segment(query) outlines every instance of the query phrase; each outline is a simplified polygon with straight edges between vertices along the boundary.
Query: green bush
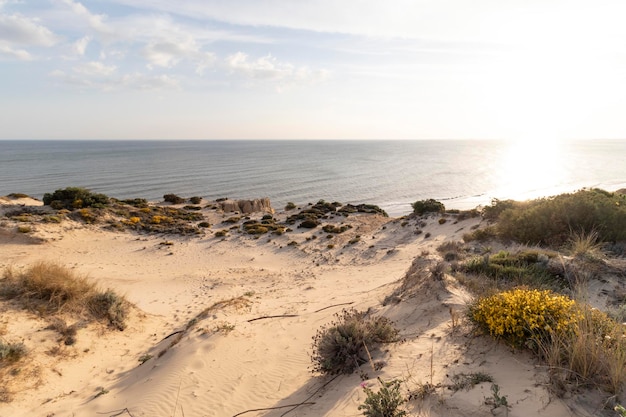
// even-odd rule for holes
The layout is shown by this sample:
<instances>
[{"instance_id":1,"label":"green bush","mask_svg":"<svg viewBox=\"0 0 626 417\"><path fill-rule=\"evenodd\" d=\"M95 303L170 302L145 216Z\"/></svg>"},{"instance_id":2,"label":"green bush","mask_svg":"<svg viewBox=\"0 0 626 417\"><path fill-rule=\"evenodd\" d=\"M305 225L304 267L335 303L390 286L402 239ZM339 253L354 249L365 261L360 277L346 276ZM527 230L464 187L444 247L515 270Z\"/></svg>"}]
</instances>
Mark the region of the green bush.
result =
<instances>
[{"instance_id":1,"label":"green bush","mask_svg":"<svg viewBox=\"0 0 626 417\"><path fill-rule=\"evenodd\" d=\"M366 394L366 399L364 403L357 408L363 411L363 415L370 417L403 417L407 415L406 411L398 409L407 401L400 392L401 381L397 380L393 380L385 383L382 379L378 378L381 388L376 393L367 387L363 387Z\"/></svg>"},{"instance_id":2,"label":"green bush","mask_svg":"<svg viewBox=\"0 0 626 417\"><path fill-rule=\"evenodd\" d=\"M548 262L549 258L554 256L552 253L529 250L513 253L506 251L501 251L496 254L473 257L466 262L463 267L464 272L484 275L495 280L504 280L518 284L522 284L554 288L555 287L562 287L565 283L564 278L556 271L551 270L548 266Z\"/></svg>"},{"instance_id":3,"label":"green bush","mask_svg":"<svg viewBox=\"0 0 626 417\"><path fill-rule=\"evenodd\" d=\"M337 320L321 328L314 337L312 358L313 364L313 372L332 375L337 374L349 374L355 370L368 359L364 358L366 348L370 350L381 343L396 341L399 332L387 318L383 317L367 318L366 313L350 309L337 314Z\"/></svg>"},{"instance_id":4,"label":"green bush","mask_svg":"<svg viewBox=\"0 0 626 417\"><path fill-rule=\"evenodd\" d=\"M69 187L64 189L59 189L51 193L45 193L43 199L44 205L48 205L55 209L66 209L70 210L90 207L95 208L102 208L110 204L110 198L103 194L93 193L84 188L76 187Z\"/></svg>"},{"instance_id":5,"label":"green bush","mask_svg":"<svg viewBox=\"0 0 626 417\"><path fill-rule=\"evenodd\" d=\"M567 243L573 232L587 234L597 233L598 240L602 242L626 241L626 196L597 189L583 190L570 194L563 194L550 198L538 199L523 203L497 202L496 208L488 209L497 212L497 223L496 230L499 237L527 244L531 244L561 246Z\"/></svg>"},{"instance_id":6,"label":"green bush","mask_svg":"<svg viewBox=\"0 0 626 417\"><path fill-rule=\"evenodd\" d=\"M422 215L428 213L441 213L445 212L445 208L444 204L436 200L432 199L428 199L426 200L422 200L412 203L413 212L418 215Z\"/></svg>"}]
</instances>

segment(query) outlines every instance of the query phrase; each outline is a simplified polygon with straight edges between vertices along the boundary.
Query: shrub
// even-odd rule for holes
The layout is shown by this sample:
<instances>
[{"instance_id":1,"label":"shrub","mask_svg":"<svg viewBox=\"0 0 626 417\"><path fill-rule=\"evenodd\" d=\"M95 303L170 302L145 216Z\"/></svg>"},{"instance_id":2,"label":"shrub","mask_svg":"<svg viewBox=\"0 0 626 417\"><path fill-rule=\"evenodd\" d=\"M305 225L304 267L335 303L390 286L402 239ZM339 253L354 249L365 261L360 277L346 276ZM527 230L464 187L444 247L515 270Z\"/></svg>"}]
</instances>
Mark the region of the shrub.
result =
<instances>
[{"instance_id":1,"label":"shrub","mask_svg":"<svg viewBox=\"0 0 626 417\"><path fill-rule=\"evenodd\" d=\"M447 219L445 218L440 218L438 221L439 224L441 225L446 223L447 221Z\"/></svg>"},{"instance_id":2,"label":"shrub","mask_svg":"<svg viewBox=\"0 0 626 417\"><path fill-rule=\"evenodd\" d=\"M189 200L191 204L200 204L202 200L202 198L198 196L194 196L189 199Z\"/></svg>"},{"instance_id":3,"label":"shrub","mask_svg":"<svg viewBox=\"0 0 626 417\"><path fill-rule=\"evenodd\" d=\"M292 210L296 208L296 205L292 202L288 202L285 207L285 211L287 211Z\"/></svg>"},{"instance_id":4,"label":"shrub","mask_svg":"<svg viewBox=\"0 0 626 417\"><path fill-rule=\"evenodd\" d=\"M173 204L181 204L185 202L185 199L175 194L165 194L163 197L164 201Z\"/></svg>"},{"instance_id":5,"label":"shrub","mask_svg":"<svg viewBox=\"0 0 626 417\"><path fill-rule=\"evenodd\" d=\"M203 221L198 224L199 227L203 228L207 228L211 227L211 224L209 222Z\"/></svg>"},{"instance_id":6,"label":"shrub","mask_svg":"<svg viewBox=\"0 0 626 417\"><path fill-rule=\"evenodd\" d=\"M126 327L126 320L128 313L128 302L122 297L109 289L104 292L100 292L93 294L88 302L90 311L95 318L100 319L106 319L111 326L119 330L124 330Z\"/></svg>"},{"instance_id":7,"label":"shrub","mask_svg":"<svg viewBox=\"0 0 626 417\"><path fill-rule=\"evenodd\" d=\"M548 263L549 259L554 256L552 253L529 250L512 253L505 251L501 251L496 254L492 255L477 256L470 259L463 265L463 270L468 273L484 275L495 280L504 280L518 284L524 284L554 288L563 287L566 283L565 278L561 275L561 271L557 271L550 268Z\"/></svg>"},{"instance_id":8,"label":"shrub","mask_svg":"<svg viewBox=\"0 0 626 417\"><path fill-rule=\"evenodd\" d=\"M26 349L23 343L7 343L0 341L0 364L4 363L2 362L9 363L16 362L26 355Z\"/></svg>"},{"instance_id":9,"label":"shrub","mask_svg":"<svg viewBox=\"0 0 626 417\"><path fill-rule=\"evenodd\" d=\"M441 213L445 212L445 208L444 204L436 200L432 199L428 199L426 200L422 200L412 203L413 212L418 215L422 215L428 213Z\"/></svg>"},{"instance_id":10,"label":"shrub","mask_svg":"<svg viewBox=\"0 0 626 417\"><path fill-rule=\"evenodd\" d=\"M64 189L59 189L51 193L45 193L43 199L44 205L48 205L55 209L66 209L71 210L81 208L93 207L94 208L102 208L110 204L110 200L107 195L94 193L84 188L76 187L69 187Z\"/></svg>"},{"instance_id":11,"label":"shrub","mask_svg":"<svg viewBox=\"0 0 626 417\"><path fill-rule=\"evenodd\" d=\"M470 319L487 331L493 336L500 337L515 346L524 346L528 341L544 340L549 333L556 332L570 333L574 331L574 325L581 317L581 313L574 300L547 290L542 290L518 288L513 290L497 293L491 296L478 299L470 308Z\"/></svg>"},{"instance_id":12,"label":"shrub","mask_svg":"<svg viewBox=\"0 0 626 417\"><path fill-rule=\"evenodd\" d=\"M352 309L336 314L337 320L321 328L314 337L312 358L313 364L313 372L319 372L323 374L349 374L367 361L363 356L367 349L369 350L381 343L396 341L399 332L386 317L367 318L365 312L360 312Z\"/></svg>"},{"instance_id":13,"label":"shrub","mask_svg":"<svg viewBox=\"0 0 626 417\"><path fill-rule=\"evenodd\" d=\"M393 380L385 383L382 379L378 378L381 388L376 393L367 387L363 387L366 394L366 399L364 403L357 408L363 411L363 415L370 417L403 417L407 415L406 411L399 409L406 401L400 392L401 381L397 380Z\"/></svg>"},{"instance_id":14,"label":"shrub","mask_svg":"<svg viewBox=\"0 0 626 417\"><path fill-rule=\"evenodd\" d=\"M317 227L320 223L316 218L314 218L310 217L302 221L298 227L305 228L313 228Z\"/></svg>"},{"instance_id":15,"label":"shrub","mask_svg":"<svg viewBox=\"0 0 626 417\"><path fill-rule=\"evenodd\" d=\"M148 202L146 199L140 198L136 198L132 199L127 199L121 200L122 203L133 206L133 207L142 208L147 208L148 206Z\"/></svg>"},{"instance_id":16,"label":"shrub","mask_svg":"<svg viewBox=\"0 0 626 417\"><path fill-rule=\"evenodd\" d=\"M39 312L43 315L64 312L79 314L87 313L90 317L98 320L104 318L108 319L111 325L121 330L125 327L124 322L129 305L126 300L111 290L100 292L93 283L83 276L78 276L69 269L54 263L40 262L20 274L15 274L11 269L7 269L4 275L4 279L0 281L0 295L10 299L18 299L28 308Z\"/></svg>"},{"instance_id":17,"label":"shrub","mask_svg":"<svg viewBox=\"0 0 626 417\"><path fill-rule=\"evenodd\" d=\"M603 190L593 189L591 190L582 190L572 194L563 194L550 198L538 199L523 203L515 203L500 212L496 228L498 235L503 238L525 243L544 245L562 246L570 239L572 231L588 235L597 233L598 241L605 242L622 241L626 240L626 196L619 194L609 193Z\"/></svg>"},{"instance_id":18,"label":"shrub","mask_svg":"<svg viewBox=\"0 0 626 417\"><path fill-rule=\"evenodd\" d=\"M339 234L344 232L352 228L352 226L348 225L343 225L338 227L338 226L327 224L322 227L322 230L327 233L332 233Z\"/></svg>"}]
</instances>

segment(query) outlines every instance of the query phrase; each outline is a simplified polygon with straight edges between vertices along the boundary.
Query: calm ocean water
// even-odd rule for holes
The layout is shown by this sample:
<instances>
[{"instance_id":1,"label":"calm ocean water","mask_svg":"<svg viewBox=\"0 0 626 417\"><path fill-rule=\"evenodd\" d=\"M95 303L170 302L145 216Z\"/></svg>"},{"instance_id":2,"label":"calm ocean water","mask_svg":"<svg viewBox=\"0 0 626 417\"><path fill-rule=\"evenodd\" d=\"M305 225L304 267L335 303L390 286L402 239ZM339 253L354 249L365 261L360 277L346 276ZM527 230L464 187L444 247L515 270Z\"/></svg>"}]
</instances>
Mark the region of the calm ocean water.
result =
<instances>
[{"instance_id":1,"label":"calm ocean water","mask_svg":"<svg viewBox=\"0 0 626 417\"><path fill-rule=\"evenodd\" d=\"M0 141L0 196L19 191L41 199L44 193L71 186L80 186L118 198L139 197L157 201L167 192L185 196L245 198L269 197L277 210L290 201L300 205L319 200L377 204L394 216L410 213L410 202L428 198L440 200L449 208L466 209L489 203L492 198L526 199L553 195L586 187L599 187L611 190L626 187L626 140L595 140L540 144L528 144L484 140L438 141L171 141Z\"/></svg>"}]
</instances>

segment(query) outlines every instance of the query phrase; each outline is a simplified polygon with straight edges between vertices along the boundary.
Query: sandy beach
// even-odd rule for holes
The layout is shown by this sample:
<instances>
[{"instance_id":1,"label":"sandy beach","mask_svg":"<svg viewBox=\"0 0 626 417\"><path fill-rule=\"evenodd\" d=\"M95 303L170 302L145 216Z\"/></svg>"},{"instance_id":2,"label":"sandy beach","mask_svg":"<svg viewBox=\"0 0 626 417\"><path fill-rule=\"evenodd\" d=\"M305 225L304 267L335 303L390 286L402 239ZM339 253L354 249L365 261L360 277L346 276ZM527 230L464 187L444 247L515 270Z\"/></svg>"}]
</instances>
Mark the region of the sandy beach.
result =
<instances>
[{"instance_id":1,"label":"sandy beach","mask_svg":"<svg viewBox=\"0 0 626 417\"><path fill-rule=\"evenodd\" d=\"M422 280L401 288L411 270L431 268L442 258L436 249L445 241L461 241L463 234L482 225L481 217L459 220L450 215L443 224L438 216L393 218L371 213L331 216L323 223L352 226L347 231L332 236L318 228L296 228L281 235L249 235L232 230L224 237L216 237L213 232L232 227L224 222L234 213L204 209L200 212L212 226L203 234L184 236L115 231L67 218L58 223L34 222L27 234L15 231L22 223L7 217L0 219L0 270L22 271L39 261L58 263L98 284L124 295L132 305L125 330L113 330L102 324L91 324L79 329L75 344L64 345L55 331L47 329L47 318L0 300L0 338L9 343L23 342L29 355L6 384L8 402L0 402L0 417L39 416L253 416L358 416L365 397L363 386L378 389L378 380L401 379L407 392L427 383L439 387L423 399L413 399L405 405L413 416L483 416L493 414L487 399L492 395L490 383L483 382L468 390L450 390L453 375L475 372L490 374L508 399L508 416L593 416L595 405L583 398L557 399L547 391L545 369L532 357L473 331L463 316L472 295L447 273L441 280ZM352 374L333 377L311 373L312 339L321 327L330 324L345 307L392 319L400 331L401 340L371 351L372 360ZM42 207L42 202L28 198L2 198L0 216L19 207ZM272 217L283 222L291 213L278 209ZM260 219L266 212L248 213L250 219Z\"/></svg>"}]
</instances>

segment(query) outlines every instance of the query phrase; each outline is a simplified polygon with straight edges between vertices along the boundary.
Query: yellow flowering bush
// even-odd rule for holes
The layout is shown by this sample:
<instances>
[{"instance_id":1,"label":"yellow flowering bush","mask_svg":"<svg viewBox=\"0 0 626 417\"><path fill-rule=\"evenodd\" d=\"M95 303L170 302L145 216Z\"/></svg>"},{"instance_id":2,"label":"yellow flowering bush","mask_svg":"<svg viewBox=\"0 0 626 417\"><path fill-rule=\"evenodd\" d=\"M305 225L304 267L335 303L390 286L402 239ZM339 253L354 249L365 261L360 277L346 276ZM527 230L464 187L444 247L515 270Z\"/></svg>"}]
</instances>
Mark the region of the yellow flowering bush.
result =
<instances>
[{"instance_id":1,"label":"yellow flowering bush","mask_svg":"<svg viewBox=\"0 0 626 417\"><path fill-rule=\"evenodd\" d=\"M492 336L500 337L519 347L529 340L540 338L555 332L570 332L575 331L575 324L583 317L575 301L565 296L557 294L549 290L541 290L520 288L502 292L480 299L470 308L470 318L476 323L487 330Z\"/></svg>"}]
</instances>

